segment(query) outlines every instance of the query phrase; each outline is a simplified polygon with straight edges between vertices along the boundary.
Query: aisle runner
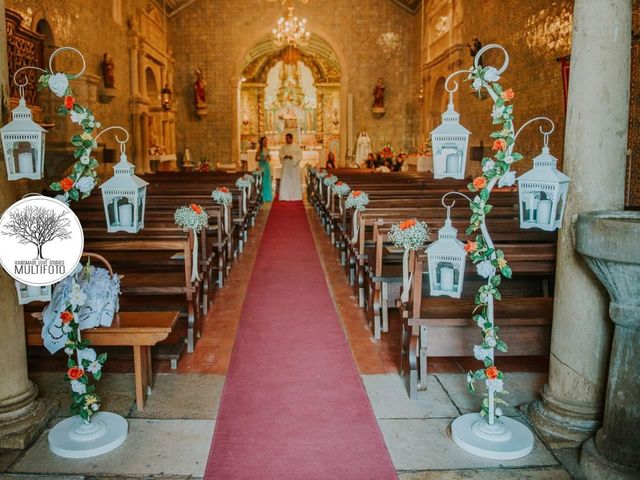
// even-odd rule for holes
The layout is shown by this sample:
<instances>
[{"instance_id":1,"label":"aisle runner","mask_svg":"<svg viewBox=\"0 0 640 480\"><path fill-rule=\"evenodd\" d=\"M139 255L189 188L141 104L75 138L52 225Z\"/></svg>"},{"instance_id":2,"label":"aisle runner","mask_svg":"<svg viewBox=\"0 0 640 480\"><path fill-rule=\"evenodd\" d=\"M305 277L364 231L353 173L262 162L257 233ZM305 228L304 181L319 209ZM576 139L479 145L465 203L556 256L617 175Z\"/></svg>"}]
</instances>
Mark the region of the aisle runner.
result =
<instances>
[{"instance_id":1,"label":"aisle runner","mask_svg":"<svg viewBox=\"0 0 640 480\"><path fill-rule=\"evenodd\" d=\"M320 479L379 480L395 479L396 475L360 378L355 367L328 290L302 203L276 202L271 211L248 289L223 394L211 451L205 476L209 480L249 479L254 480Z\"/></svg>"}]
</instances>

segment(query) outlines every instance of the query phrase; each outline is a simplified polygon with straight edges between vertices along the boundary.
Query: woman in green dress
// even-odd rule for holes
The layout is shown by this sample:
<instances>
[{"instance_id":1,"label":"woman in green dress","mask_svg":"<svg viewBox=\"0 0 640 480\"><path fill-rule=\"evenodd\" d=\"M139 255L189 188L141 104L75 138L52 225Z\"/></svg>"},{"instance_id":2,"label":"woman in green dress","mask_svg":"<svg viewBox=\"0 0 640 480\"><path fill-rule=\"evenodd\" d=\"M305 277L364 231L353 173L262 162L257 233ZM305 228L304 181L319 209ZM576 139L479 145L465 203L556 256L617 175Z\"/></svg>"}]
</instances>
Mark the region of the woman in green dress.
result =
<instances>
[{"instance_id":1,"label":"woman in green dress","mask_svg":"<svg viewBox=\"0 0 640 480\"><path fill-rule=\"evenodd\" d=\"M262 189L263 202L271 202L273 198L272 189L270 165L270 155L267 138L264 136L260 138L259 147L256 153L256 160L263 173Z\"/></svg>"}]
</instances>

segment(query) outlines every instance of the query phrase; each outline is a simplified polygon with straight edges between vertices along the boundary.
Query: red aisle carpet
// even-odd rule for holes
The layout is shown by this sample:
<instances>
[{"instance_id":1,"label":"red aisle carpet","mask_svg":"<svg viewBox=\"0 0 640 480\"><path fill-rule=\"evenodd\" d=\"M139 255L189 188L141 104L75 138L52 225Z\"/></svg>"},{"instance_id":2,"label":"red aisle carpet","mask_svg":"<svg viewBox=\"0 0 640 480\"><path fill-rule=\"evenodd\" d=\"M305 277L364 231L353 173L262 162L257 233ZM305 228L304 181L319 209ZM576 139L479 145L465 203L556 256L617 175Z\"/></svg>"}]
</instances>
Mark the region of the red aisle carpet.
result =
<instances>
[{"instance_id":1,"label":"red aisle carpet","mask_svg":"<svg viewBox=\"0 0 640 480\"><path fill-rule=\"evenodd\" d=\"M255 480L296 479L385 480L397 477L360 378L358 374L326 284L302 202L288 203L276 202L271 211L248 289L223 394L205 478L219 480L248 479Z\"/></svg>"}]
</instances>

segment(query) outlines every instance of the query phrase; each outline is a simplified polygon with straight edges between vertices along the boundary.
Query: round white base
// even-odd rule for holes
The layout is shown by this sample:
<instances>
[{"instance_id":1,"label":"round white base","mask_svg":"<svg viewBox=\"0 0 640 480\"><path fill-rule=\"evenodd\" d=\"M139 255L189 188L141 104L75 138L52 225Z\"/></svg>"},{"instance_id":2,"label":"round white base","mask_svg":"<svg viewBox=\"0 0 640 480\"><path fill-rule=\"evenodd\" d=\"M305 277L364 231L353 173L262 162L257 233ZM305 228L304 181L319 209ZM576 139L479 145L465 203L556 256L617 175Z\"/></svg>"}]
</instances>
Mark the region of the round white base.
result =
<instances>
[{"instance_id":1,"label":"round white base","mask_svg":"<svg viewBox=\"0 0 640 480\"><path fill-rule=\"evenodd\" d=\"M86 458L101 455L116 449L126 440L128 431L128 423L124 418L116 414L108 412L98 412L93 417L91 423L86 424L80 416L76 416L65 419L52 428L48 436L49 449L57 455L66 458Z\"/></svg>"},{"instance_id":2,"label":"round white base","mask_svg":"<svg viewBox=\"0 0 640 480\"><path fill-rule=\"evenodd\" d=\"M475 455L489 459L502 460L512 460L526 456L532 451L534 443L533 433L523 424L505 416L496 419L494 425L489 425L479 413L469 413L461 416L454 420L451 426L452 437L455 443L464 450Z\"/></svg>"}]
</instances>

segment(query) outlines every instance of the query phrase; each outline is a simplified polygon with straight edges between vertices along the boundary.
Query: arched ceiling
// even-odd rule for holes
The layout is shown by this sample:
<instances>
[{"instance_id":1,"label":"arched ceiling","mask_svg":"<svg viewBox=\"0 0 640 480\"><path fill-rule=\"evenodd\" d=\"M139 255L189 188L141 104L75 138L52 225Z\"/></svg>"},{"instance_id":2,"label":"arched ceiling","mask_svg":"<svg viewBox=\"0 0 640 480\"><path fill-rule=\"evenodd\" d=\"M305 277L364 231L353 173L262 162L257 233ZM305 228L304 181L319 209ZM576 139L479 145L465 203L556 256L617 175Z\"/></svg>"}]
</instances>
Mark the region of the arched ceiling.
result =
<instances>
[{"instance_id":1,"label":"arched ceiling","mask_svg":"<svg viewBox=\"0 0 640 480\"><path fill-rule=\"evenodd\" d=\"M329 44L319 36L312 34L307 46L298 48L300 59L311 69L316 81L329 82L339 82L341 75L341 67L335 53ZM252 48L243 61L242 72L248 81L264 81L269 70L287 51L287 47L281 48L276 47L271 36L267 34Z\"/></svg>"}]
</instances>

